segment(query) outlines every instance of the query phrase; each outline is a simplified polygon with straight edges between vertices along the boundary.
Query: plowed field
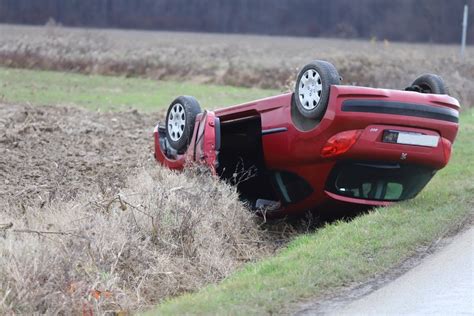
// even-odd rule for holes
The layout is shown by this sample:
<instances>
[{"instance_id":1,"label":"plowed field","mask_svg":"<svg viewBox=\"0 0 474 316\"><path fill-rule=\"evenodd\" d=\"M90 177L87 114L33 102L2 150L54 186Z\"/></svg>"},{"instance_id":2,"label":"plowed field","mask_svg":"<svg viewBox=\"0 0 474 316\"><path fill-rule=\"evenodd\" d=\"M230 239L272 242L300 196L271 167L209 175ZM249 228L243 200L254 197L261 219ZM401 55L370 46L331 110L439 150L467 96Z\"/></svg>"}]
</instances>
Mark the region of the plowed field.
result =
<instances>
[{"instance_id":1,"label":"plowed field","mask_svg":"<svg viewBox=\"0 0 474 316\"><path fill-rule=\"evenodd\" d=\"M153 162L152 149L152 128L159 115L144 115L135 111L107 113L93 112L71 107L10 105L1 104L0 110L0 199L4 202L30 204L42 203L56 198L67 199L88 190L96 185L105 190L114 190L120 187L127 175L132 170Z\"/></svg>"}]
</instances>

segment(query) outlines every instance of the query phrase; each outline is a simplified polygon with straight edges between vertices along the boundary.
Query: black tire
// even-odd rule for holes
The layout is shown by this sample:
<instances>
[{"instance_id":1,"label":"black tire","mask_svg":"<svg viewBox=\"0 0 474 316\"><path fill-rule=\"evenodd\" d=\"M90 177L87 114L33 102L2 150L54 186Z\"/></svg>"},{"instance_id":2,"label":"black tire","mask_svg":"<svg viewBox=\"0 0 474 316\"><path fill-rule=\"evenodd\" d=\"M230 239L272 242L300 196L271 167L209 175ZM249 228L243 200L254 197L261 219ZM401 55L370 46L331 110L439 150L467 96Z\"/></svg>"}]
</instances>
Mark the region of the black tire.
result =
<instances>
[{"instance_id":1,"label":"black tire","mask_svg":"<svg viewBox=\"0 0 474 316\"><path fill-rule=\"evenodd\" d=\"M194 97L188 96L180 96L171 103L168 109L166 117L166 137L170 146L174 148L179 153L185 152L190 142L194 128L196 115L201 112L201 108L198 102Z\"/></svg>"},{"instance_id":2,"label":"black tire","mask_svg":"<svg viewBox=\"0 0 474 316\"><path fill-rule=\"evenodd\" d=\"M439 76L434 74L425 74L418 77L407 90L416 91L421 93L440 94L449 94L449 90L446 84L443 79Z\"/></svg>"},{"instance_id":3,"label":"black tire","mask_svg":"<svg viewBox=\"0 0 474 316\"><path fill-rule=\"evenodd\" d=\"M302 68L298 75L295 87L295 104L299 113L305 117L311 119L318 119L322 118L326 110L328 103L330 90L330 86L333 85L340 84L341 79L335 67L330 63L325 61L315 60Z\"/></svg>"}]
</instances>

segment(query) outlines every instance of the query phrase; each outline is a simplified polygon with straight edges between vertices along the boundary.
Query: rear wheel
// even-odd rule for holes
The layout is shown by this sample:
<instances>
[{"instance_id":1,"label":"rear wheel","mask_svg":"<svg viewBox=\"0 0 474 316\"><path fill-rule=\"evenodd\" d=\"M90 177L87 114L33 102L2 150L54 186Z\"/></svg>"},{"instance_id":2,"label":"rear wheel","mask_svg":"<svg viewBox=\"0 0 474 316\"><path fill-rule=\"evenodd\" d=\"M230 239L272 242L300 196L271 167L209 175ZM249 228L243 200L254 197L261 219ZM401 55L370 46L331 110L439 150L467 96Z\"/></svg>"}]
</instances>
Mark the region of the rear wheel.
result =
<instances>
[{"instance_id":1,"label":"rear wheel","mask_svg":"<svg viewBox=\"0 0 474 316\"><path fill-rule=\"evenodd\" d=\"M194 127L196 115L200 113L201 109L199 103L194 97L188 96L180 96L173 101L169 106L166 118L166 137L170 145L179 153L183 153L187 148L191 139Z\"/></svg>"},{"instance_id":2,"label":"rear wheel","mask_svg":"<svg viewBox=\"0 0 474 316\"><path fill-rule=\"evenodd\" d=\"M434 74L426 74L419 77L413 82L411 86L405 90L420 92L420 93L439 94L449 94L449 90L446 84L443 79L439 76Z\"/></svg>"},{"instance_id":3,"label":"rear wheel","mask_svg":"<svg viewBox=\"0 0 474 316\"><path fill-rule=\"evenodd\" d=\"M316 60L303 67L298 76L295 87L295 104L300 114L306 118L313 119L320 119L324 114L328 104L330 88L331 85L340 84L341 79L335 67L331 63L324 61Z\"/></svg>"}]
</instances>

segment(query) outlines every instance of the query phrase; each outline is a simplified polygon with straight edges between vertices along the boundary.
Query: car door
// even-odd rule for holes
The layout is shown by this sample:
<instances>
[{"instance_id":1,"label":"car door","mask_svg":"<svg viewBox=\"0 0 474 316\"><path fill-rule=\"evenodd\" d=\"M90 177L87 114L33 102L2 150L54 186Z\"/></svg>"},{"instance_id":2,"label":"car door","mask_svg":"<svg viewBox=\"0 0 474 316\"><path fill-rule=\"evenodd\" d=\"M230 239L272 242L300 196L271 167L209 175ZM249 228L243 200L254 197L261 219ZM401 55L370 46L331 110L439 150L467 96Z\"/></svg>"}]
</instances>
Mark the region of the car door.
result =
<instances>
[{"instance_id":1,"label":"car door","mask_svg":"<svg viewBox=\"0 0 474 316\"><path fill-rule=\"evenodd\" d=\"M218 165L218 155L220 147L220 121L218 117L216 117L215 113L211 111L204 111L199 121L199 125L197 129L193 160L200 164L206 165L210 167L213 173L216 173L216 169Z\"/></svg>"}]
</instances>

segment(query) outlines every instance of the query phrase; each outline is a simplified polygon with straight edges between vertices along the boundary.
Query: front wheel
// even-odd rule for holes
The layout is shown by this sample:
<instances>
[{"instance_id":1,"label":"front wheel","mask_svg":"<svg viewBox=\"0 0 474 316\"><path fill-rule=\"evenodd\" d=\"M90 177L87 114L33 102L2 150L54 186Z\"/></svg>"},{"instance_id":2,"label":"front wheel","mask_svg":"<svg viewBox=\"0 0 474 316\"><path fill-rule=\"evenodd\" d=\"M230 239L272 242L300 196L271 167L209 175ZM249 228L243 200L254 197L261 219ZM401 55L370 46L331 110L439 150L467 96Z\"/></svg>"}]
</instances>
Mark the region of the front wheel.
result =
<instances>
[{"instance_id":1,"label":"front wheel","mask_svg":"<svg viewBox=\"0 0 474 316\"><path fill-rule=\"evenodd\" d=\"M194 97L188 96L180 96L171 103L168 109L166 119L166 137L170 145L179 153L185 152L190 142L194 128L196 116L201 112L201 108L198 102Z\"/></svg>"},{"instance_id":2,"label":"front wheel","mask_svg":"<svg viewBox=\"0 0 474 316\"><path fill-rule=\"evenodd\" d=\"M331 63L324 61L316 60L303 67L301 71L299 72L295 86L295 104L300 114L305 117L311 119L318 119L322 118L326 110L328 104L330 88L331 85L335 85L340 83L341 79L335 67Z\"/></svg>"}]
</instances>

